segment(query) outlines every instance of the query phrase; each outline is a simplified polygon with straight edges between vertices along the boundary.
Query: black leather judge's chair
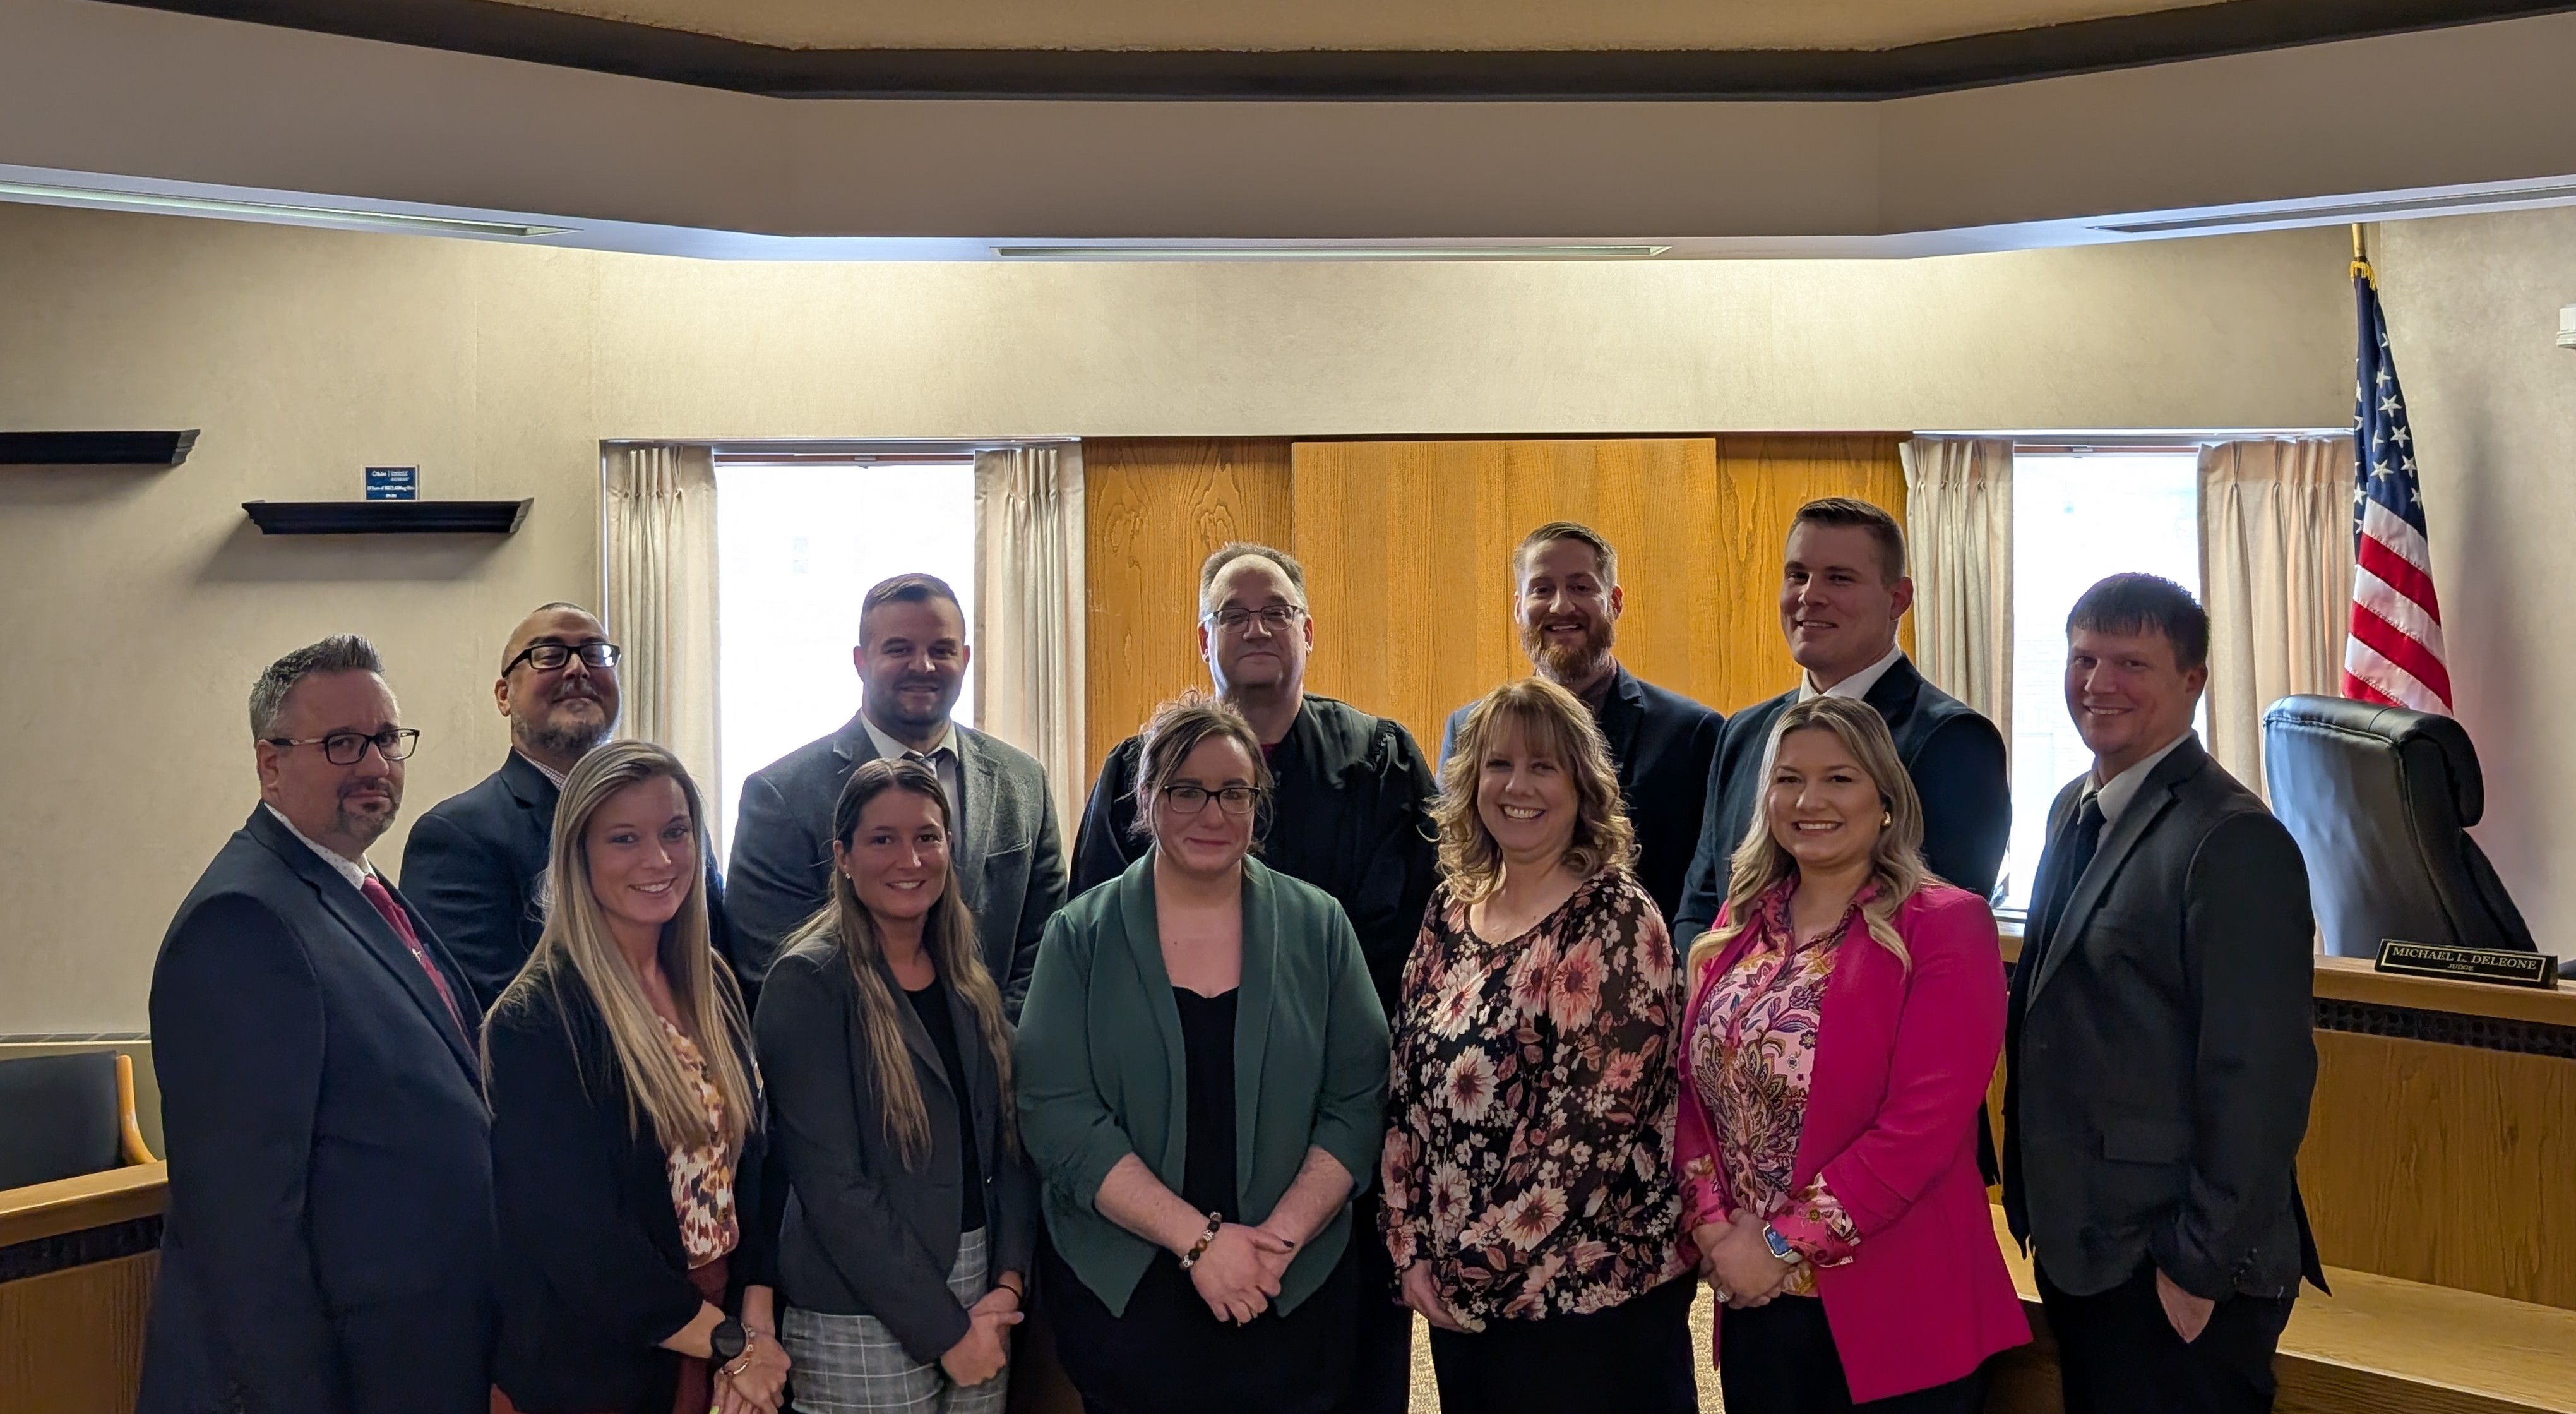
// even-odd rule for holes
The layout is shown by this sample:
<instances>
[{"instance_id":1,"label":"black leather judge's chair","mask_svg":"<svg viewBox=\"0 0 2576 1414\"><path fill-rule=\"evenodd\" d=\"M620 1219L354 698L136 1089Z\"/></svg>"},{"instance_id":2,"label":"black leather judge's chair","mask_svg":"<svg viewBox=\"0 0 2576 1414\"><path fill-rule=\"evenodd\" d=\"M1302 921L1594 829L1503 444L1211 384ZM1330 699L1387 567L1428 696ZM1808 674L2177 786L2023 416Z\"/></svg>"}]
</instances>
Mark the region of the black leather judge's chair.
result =
<instances>
[{"instance_id":1,"label":"black leather judge's chair","mask_svg":"<svg viewBox=\"0 0 2576 1414\"><path fill-rule=\"evenodd\" d=\"M2264 758L2272 810L2294 835L2304 857L2315 913L2327 954L2376 958L2382 939L2527 952L2537 950L2529 929L2481 849L2465 832L2483 813L2483 782L2475 751L2463 727L2450 718L2332 697L2302 695L2283 698L2266 711Z\"/></svg>"}]
</instances>

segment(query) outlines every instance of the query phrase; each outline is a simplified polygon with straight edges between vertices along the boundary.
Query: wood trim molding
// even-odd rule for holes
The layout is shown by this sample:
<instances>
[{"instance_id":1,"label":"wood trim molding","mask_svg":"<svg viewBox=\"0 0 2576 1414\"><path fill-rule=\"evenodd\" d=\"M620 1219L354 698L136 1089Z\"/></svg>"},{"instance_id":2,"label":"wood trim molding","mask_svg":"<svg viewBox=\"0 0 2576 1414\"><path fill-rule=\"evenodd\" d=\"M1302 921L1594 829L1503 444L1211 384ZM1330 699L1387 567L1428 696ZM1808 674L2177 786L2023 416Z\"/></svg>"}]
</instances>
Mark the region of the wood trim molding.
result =
<instances>
[{"instance_id":1,"label":"wood trim molding","mask_svg":"<svg viewBox=\"0 0 2576 1414\"><path fill-rule=\"evenodd\" d=\"M110 0L122 4L785 98L1139 100L1679 100L1876 100L2576 10L2571 0L2235 0L1873 50L1236 51L793 49L487 0Z\"/></svg>"},{"instance_id":2,"label":"wood trim molding","mask_svg":"<svg viewBox=\"0 0 2576 1414\"><path fill-rule=\"evenodd\" d=\"M167 1207L167 1162L155 1162L0 1192L0 1247L56 1235L162 1215Z\"/></svg>"}]
</instances>

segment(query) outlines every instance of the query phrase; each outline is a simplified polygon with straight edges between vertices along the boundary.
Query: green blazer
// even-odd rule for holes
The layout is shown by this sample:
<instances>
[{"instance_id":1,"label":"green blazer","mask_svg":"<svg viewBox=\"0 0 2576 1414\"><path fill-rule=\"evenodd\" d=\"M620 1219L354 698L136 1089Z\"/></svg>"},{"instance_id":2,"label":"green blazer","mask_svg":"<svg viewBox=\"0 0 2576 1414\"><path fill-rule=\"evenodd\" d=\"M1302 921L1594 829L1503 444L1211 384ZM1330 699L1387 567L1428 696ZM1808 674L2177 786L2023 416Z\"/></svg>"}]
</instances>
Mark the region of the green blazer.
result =
<instances>
[{"instance_id":1,"label":"green blazer","mask_svg":"<svg viewBox=\"0 0 2576 1414\"><path fill-rule=\"evenodd\" d=\"M1173 1191L1180 1191L1185 1163L1187 1087L1180 1020L1160 953L1150 852L1119 875L1063 907L1048 924L1017 1032L1015 1071L1023 1144L1043 1179L1043 1216L1056 1250L1113 1313L1120 1314L1157 1248L1097 1212L1095 1198L1112 1167L1133 1152ZM1228 1220L1258 1224L1289 1189L1311 1147L1321 1147L1353 1174L1356 1192L1373 1178L1382 1141L1390 1035L1351 925L1333 898L1307 884L1247 859L1243 891L1242 963L1235 1046L1238 1203ZM1322 1284L1352 1237L1348 1204L1289 1264L1275 1308L1290 1311Z\"/></svg>"}]
</instances>

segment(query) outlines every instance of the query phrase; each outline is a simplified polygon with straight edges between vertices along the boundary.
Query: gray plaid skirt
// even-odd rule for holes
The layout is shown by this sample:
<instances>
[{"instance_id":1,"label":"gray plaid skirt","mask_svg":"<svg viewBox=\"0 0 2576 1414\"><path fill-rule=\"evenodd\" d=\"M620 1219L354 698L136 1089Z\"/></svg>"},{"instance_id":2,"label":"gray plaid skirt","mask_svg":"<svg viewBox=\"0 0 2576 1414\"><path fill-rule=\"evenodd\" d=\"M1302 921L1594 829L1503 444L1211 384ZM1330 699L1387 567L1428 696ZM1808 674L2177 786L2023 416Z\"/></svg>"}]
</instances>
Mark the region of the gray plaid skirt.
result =
<instances>
[{"instance_id":1,"label":"gray plaid skirt","mask_svg":"<svg viewBox=\"0 0 2576 1414\"><path fill-rule=\"evenodd\" d=\"M781 1321L780 1339L791 1361L791 1392L798 1414L858 1414L862 1411L900 1411L904 1414L1000 1414L1006 1402L1009 1368L985 1383L969 1387L956 1386L936 1362L916 1362L881 1322L871 1316L823 1314L790 1307ZM988 1229L964 1234L947 1285L962 1304L970 1305L987 1293Z\"/></svg>"}]
</instances>

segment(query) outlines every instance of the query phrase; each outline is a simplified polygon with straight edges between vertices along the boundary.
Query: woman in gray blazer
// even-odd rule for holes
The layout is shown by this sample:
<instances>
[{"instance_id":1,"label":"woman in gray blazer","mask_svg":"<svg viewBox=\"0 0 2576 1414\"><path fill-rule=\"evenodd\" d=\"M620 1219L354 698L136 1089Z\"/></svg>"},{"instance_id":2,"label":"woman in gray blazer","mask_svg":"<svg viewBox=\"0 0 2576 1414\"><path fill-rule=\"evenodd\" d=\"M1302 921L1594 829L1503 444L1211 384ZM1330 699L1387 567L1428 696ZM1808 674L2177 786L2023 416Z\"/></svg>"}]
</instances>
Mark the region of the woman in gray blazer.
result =
<instances>
[{"instance_id":1,"label":"woman in gray blazer","mask_svg":"<svg viewBox=\"0 0 2576 1414\"><path fill-rule=\"evenodd\" d=\"M1010 1104L1012 1038L997 985L982 963L951 861L948 805L935 774L916 762L878 760L855 770L834 807L832 901L799 932L768 973L754 1027L789 1187L779 1240L781 1340L795 1362L794 1402L804 1414L893 1409L923 1414L989 1414L1005 1404L1010 1327L1020 1320L1037 1220L1034 1181L1022 1158Z\"/></svg>"}]
</instances>

